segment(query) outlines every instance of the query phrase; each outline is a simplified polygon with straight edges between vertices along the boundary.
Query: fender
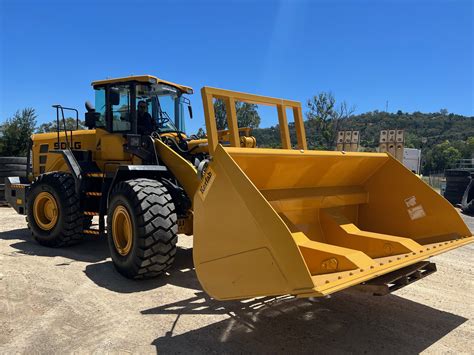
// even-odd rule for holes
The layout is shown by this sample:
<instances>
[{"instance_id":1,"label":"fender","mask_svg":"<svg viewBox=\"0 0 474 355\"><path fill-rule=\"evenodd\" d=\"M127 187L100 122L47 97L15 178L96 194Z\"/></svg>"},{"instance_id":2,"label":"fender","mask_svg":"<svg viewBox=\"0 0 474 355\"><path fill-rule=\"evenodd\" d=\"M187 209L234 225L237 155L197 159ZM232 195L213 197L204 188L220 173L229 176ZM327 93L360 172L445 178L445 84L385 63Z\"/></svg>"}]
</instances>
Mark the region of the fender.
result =
<instances>
[{"instance_id":1,"label":"fender","mask_svg":"<svg viewBox=\"0 0 474 355\"><path fill-rule=\"evenodd\" d=\"M166 166L160 165L121 165L116 171L111 183L108 188L107 195L107 206L110 199L110 194L115 185L121 181L138 178L148 178L157 180L168 173Z\"/></svg>"}]
</instances>

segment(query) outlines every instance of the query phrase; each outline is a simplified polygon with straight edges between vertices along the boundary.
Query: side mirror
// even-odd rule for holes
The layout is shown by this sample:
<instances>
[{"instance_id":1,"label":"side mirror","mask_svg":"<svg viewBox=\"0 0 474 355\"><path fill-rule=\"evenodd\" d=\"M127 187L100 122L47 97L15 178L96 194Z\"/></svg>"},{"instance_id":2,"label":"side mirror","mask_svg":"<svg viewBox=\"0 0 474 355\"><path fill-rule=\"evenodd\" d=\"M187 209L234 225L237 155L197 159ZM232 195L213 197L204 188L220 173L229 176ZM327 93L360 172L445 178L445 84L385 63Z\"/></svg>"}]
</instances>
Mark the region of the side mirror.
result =
<instances>
[{"instance_id":1,"label":"side mirror","mask_svg":"<svg viewBox=\"0 0 474 355\"><path fill-rule=\"evenodd\" d=\"M85 115L85 126L90 129L92 129L96 127L96 121L98 121L99 120L101 115L99 112L95 112L95 109L94 111L86 112Z\"/></svg>"},{"instance_id":2,"label":"side mirror","mask_svg":"<svg viewBox=\"0 0 474 355\"><path fill-rule=\"evenodd\" d=\"M88 101L85 102L85 107L88 113L89 112L94 112L95 110L94 106Z\"/></svg>"},{"instance_id":3,"label":"side mirror","mask_svg":"<svg viewBox=\"0 0 474 355\"><path fill-rule=\"evenodd\" d=\"M120 101L120 92L118 88L110 88L109 91L109 100L111 105L119 105Z\"/></svg>"},{"instance_id":4,"label":"side mirror","mask_svg":"<svg viewBox=\"0 0 474 355\"><path fill-rule=\"evenodd\" d=\"M193 118L193 114L192 107L191 105L188 105L188 109L190 118L192 119Z\"/></svg>"}]
</instances>

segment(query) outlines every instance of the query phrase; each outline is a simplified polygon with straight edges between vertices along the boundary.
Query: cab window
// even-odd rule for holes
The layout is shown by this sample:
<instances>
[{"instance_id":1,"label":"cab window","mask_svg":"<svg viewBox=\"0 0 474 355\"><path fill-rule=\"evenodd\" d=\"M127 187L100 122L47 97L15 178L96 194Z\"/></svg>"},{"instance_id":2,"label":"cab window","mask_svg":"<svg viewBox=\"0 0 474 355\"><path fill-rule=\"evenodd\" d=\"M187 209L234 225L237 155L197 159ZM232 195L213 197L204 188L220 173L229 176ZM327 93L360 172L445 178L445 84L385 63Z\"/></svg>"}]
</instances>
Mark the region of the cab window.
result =
<instances>
[{"instance_id":1,"label":"cab window","mask_svg":"<svg viewBox=\"0 0 474 355\"><path fill-rule=\"evenodd\" d=\"M105 88L100 88L95 90L95 108L96 112L100 114L96 120L96 122L95 126L98 127L106 127L105 114L106 110L105 95Z\"/></svg>"},{"instance_id":2,"label":"cab window","mask_svg":"<svg viewBox=\"0 0 474 355\"><path fill-rule=\"evenodd\" d=\"M130 112L131 104L130 90L129 86L117 86L109 89L109 95L111 99L112 123L112 132L122 132L131 130L131 116Z\"/></svg>"},{"instance_id":3,"label":"cab window","mask_svg":"<svg viewBox=\"0 0 474 355\"><path fill-rule=\"evenodd\" d=\"M137 105L137 112L139 102L145 102L148 107L148 112L156 124L156 126L160 132L173 132L178 131L174 124L176 115L180 107L176 105L180 98L178 90L176 88L163 84L158 84L154 85L136 85Z\"/></svg>"}]
</instances>

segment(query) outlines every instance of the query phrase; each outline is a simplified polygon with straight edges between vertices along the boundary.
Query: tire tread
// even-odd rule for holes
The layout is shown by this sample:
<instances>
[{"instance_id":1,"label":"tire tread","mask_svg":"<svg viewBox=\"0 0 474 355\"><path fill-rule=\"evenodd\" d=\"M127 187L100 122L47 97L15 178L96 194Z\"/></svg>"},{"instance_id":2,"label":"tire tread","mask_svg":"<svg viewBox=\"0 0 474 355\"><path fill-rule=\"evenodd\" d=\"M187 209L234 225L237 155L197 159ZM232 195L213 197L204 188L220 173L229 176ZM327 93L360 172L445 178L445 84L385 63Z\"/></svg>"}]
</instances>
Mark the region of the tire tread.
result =
<instances>
[{"instance_id":1,"label":"tire tread","mask_svg":"<svg viewBox=\"0 0 474 355\"><path fill-rule=\"evenodd\" d=\"M28 222L28 226L32 232L33 238L42 245L53 247L61 247L73 245L83 240L83 236L84 216L80 207L80 201L75 191L75 186L74 179L70 174L62 172L53 172L40 175L32 185L32 189L36 184L47 184L58 190L58 194L63 197L63 201L65 204L60 212L64 219L60 233L54 239L47 239L40 236L35 233Z\"/></svg>"},{"instance_id":2,"label":"tire tread","mask_svg":"<svg viewBox=\"0 0 474 355\"><path fill-rule=\"evenodd\" d=\"M174 204L166 188L159 181L148 179L135 179L121 182L116 185L112 191L111 196L122 194L126 195L134 208L137 235L135 239L137 245L136 256L133 261L134 267L129 270L118 270L127 277L138 279L149 278L155 277L169 269L173 262L176 254L177 232L177 218ZM109 227L108 234L112 239L111 222L110 224L111 213L109 213ZM108 243L113 248L113 241Z\"/></svg>"}]
</instances>

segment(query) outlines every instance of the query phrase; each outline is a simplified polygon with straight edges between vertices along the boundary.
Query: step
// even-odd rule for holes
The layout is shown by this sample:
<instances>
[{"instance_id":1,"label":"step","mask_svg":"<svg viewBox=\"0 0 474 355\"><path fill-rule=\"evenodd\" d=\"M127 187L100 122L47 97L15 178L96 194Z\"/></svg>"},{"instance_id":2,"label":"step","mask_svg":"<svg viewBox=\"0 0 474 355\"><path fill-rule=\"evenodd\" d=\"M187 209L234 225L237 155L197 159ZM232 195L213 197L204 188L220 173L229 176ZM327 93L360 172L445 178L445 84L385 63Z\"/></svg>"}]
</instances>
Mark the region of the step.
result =
<instances>
[{"instance_id":1,"label":"step","mask_svg":"<svg viewBox=\"0 0 474 355\"><path fill-rule=\"evenodd\" d=\"M83 229L83 234L94 235L98 235L100 234L99 230L93 229L85 229L84 231Z\"/></svg>"},{"instance_id":2,"label":"step","mask_svg":"<svg viewBox=\"0 0 474 355\"><path fill-rule=\"evenodd\" d=\"M91 196L98 197L102 196L102 192L86 192L86 194L85 192L86 196Z\"/></svg>"},{"instance_id":3,"label":"step","mask_svg":"<svg viewBox=\"0 0 474 355\"><path fill-rule=\"evenodd\" d=\"M85 175L86 177L95 178L102 178L106 176L106 174L102 172L92 172L90 173L86 173Z\"/></svg>"},{"instance_id":4,"label":"step","mask_svg":"<svg viewBox=\"0 0 474 355\"><path fill-rule=\"evenodd\" d=\"M89 216L99 216L99 212L91 211L84 211L83 214Z\"/></svg>"}]
</instances>

